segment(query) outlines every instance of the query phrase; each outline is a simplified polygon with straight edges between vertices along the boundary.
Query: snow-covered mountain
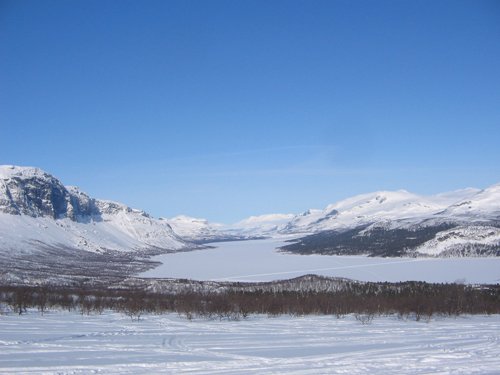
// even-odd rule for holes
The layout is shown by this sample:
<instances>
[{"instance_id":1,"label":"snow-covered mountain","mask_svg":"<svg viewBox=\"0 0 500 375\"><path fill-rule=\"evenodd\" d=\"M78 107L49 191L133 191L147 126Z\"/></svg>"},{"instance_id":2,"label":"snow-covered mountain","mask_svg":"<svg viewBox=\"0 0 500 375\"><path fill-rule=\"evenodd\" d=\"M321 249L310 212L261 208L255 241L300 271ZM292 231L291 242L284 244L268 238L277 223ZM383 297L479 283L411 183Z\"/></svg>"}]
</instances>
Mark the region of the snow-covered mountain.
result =
<instances>
[{"instance_id":1,"label":"snow-covered mountain","mask_svg":"<svg viewBox=\"0 0 500 375\"><path fill-rule=\"evenodd\" d=\"M0 166L0 252L21 253L44 247L54 249L77 249L90 251L96 254L117 251L127 253L182 250L200 243L254 238L264 236L295 236L297 242L285 247L286 251L303 253L338 254L362 254L388 256L413 255L447 256L500 255L500 183L482 190L470 188L431 196L417 195L404 190L376 192L354 196L329 205L323 209L312 209L298 215L284 214L273 214L250 217L232 225L210 223L206 220L181 215L170 219L156 219L144 212L116 202L94 199L75 187L65 186L53 176L37 168L9 166Z\"/></svg>"},{"instance_id":2,"label":"snow-covered mountain","mask_svg":"<svg viewBox=\"0 0 500 375\"><path fill-rule=\"evenodd\" d=\"M441 214L442 216L480 220L489 219L498 220L500 217L500 184L496 184L483 190L478 191L474 194L468 196L456 201L444 210Z\"/></svg>"},{"instance_id":3,"label":"snow-covered mountain","mask_svg":"<svg viewBox=\"0 0 500 375\"><path fill-rule=\"evenodd\" d=\"M426 197L413 194L403 190L392 192L385 191L355 196L327 206L324 210L311 210L296 216L288 223L279 229L280 233L290 233L305 236L294 244L284 247L285 250L300 253L341 254L361 254L386 256L417 255L438 256L500 256L500 183L483 190L470 188Z\"/></svg>"},{"instance_id":4,"label":"snow-covered mountain","mask_svg":"<svg viewBox=\"0 0 500 375\"><path fill-rule=\"evenodd\" d=\"M283 233L314 233L329 230L341 230L371 223L404 220L420 220L431 217L447 209L450 205L464 200L468 200L480 193L480 190L472 188L428 197L416 195L404 190L394 191L382 191L354 196L329 205L324 210L310 210L296 216L288 223L279 230Z\"/></svg>"},{"instance_id":5,"label":"snow-covered mountain","mask_svg":"<svg viewBox=\"0 0 500 375\"><path fill-rule=\"evenodd\" d=\"M175 233L182 237L184 239L193 242L201 243L210 242L214 242L221 239L227 239L232 235L225 232L223 224L216 223L212 223L205 219L192 217L184 215L179 215L172 218L160 218L163 222L167 223L171 226Z\"/></svg>"},{"instance_id":6,"label":"snow-covered mountain","mask_svg":"<svg viewBox=\"0 0 500 375\"><path fill-rule=\"evenodd\" d=\"M109 251L131 251L157 249L168 250L177 250L187 247L188 243L177 235L167 222L153 218L143 211L131 208L121 203L94 199L75 187L66 187L55 177L37 168L12 166L0 166L0 250L21 251L28 252L32 249L48 246L55 248L72 248L101 253Z\"/></svg>"},{"instance_id":7,"label":"snow-covered mountain","mask_svg":"<svg viewBox=\"0 0 500 375\"><path fill-rule=\"evenodd\" d=\"M470 188L429 196L423 196L411 193L405 190L376 192L354 196L329 205L323 209L311 209L299 215L285 214L270 214L250 217L231 225L212 224L205 220L182 216L166 220L181 236L194 242L202 243L229 240L263 237L289 236L298 239L297 243L286 246L284 250L301 253L340 254L362 254L386 256L473 256L500 255L500 185L495 185L483 190Z\"/></svg>"},{"instance_id":8,"label":"snow-covered mountain","mask_svg":"<svg viewBox=\"0 0 500 375\"><path fill-rule=\"evenodd\" d=\"M214 223L202 218L196 218L184 215L180 215L172 218L160 218L172 227L174 231L184 239L196 243L204 243L226 241L252 239L276 235L278 230L285 224L295 216L292 214L266 214L268 215L252 216L233 224L228 225L219 223Z\"/></svg>"},{"instance_id":9,"label":"snow-covered mountain","mask_svg":"<svg viewBox=\"0 0 500 375\"><path fill-rule=\"evenodd\" d=\"M231 231L252 236L263 236L276 234L282 227L290 222L296 215L291 214L263 214L265 215L251 216L228 227Z\"/></svg>"}]
</instances>

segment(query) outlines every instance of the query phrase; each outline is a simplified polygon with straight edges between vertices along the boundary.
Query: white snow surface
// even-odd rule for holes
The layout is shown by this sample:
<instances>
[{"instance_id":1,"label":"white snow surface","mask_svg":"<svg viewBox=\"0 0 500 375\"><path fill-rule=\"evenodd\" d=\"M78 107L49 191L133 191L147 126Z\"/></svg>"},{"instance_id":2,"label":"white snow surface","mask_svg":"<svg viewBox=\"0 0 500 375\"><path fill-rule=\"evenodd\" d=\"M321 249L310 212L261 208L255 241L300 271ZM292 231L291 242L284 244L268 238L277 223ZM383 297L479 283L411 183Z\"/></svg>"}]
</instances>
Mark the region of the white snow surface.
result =
<instances>
[{"instance_id":1,"label":"white snow surface","mask_svg":"<svg viewBox=\"0 0 500 375\"><path fill-rule=\"evenodd\" d=\"M478 199L487 189L483 191L477 189L470 188L426 197L411 193L405 190L391 191L382 191L354 196L329 205L324 210L309 210L295 217L279 230L284 233L311 233L327 230L348 228L360 225L384 221L405 220L411 219L420 220L428 218L438 214L445 210L451 205L461 201ZM488 195L489 200L500 202L500 189Z\"/></svg>"},{"instance_id":2,"label":"white snow surface","mask_svg":"<svg viewBox=\"0 0 500 375\"><path fill-rule=\"evenodd\" d=\"M0 315L0 373L9 374L182 374L354 374L497 374L500 367L500 316L466 316L454 318L434 318L429 322L417 322L413 320L400 320L393 316L376 318L369 324L363 325L351 315L338 319L331 316L279 317L253 316L241 321L223 321L196 319L189 321L175 314L157 315L145 315L138 321L117 313L106 311L101 315L84 315L74 312L52 311L42 315L31 310L27 315Z\"/></svg>"},{"instance_id":3,"label":"white snow surface","mask_svg":"<svg viewBox=\"0 0 500 375\"><path fill-rule=\"evenodd\" d=\"M313 274L336 277L342 277L364 281L387 281L391 282L406 281L485 283L492 284L500 282L500 257L482 258L389 258L354 256L299 255L278 252L276 248L285 244L281 239L258 240L212 243L215 248L211 249L160 255L152 258L163 263L156 268L142 273L139 277L166 278L186 278L200 280L239 281L268 281L293 278L307 274Z\"/></svg>"},{"instance_id":4,"label":"white snow surface","mask_svg":"<svg viewBox=\"0 0 500 375\"><path fill-rule=\"evenodd\" d=\"M107 250L122 251L133 251L155 247L175 250L187 246L184 242L174 234L168 224L143 216L137 212L126 212L122 211L115 214L103 214L103 220L84 222L76 222L66 218L55 220L51 218L43 217L34 218L26 215L13 215L0 213L0 242L3 251L20 252L30 252L44 245L53 246L61 246L95 252L103 252Z\"/></svg>"},{"instance_id":5,"label":"white snow surface","mask_svg":"<svg viewBox=\"0 0 500 375\"><path fill-rule=\"evenodd\" d=\"M192 217L184 215L179 215L172 218L159 218L164 222L170 225L176 234L187 240L196 240L208 238L214 238L223 234L224 224L212 223L205 219Z\"/></svg>"},{"instance_id":6,"label":"white snow surface","mask_svg":"<svg viewBox=\"0 0 500 375\"><path fill-rule=\"evenodd\" d=\"M46 178L50 176L45 172L39 168L33 167L25 167L10 165L0 165L0 179L8 179L14 177L28 178L35 177Z\"/></svg>"},{"instance_id":7,"label":"white snow surface","mask_svg":"<svg viewBox=\"0 0 500 375\"><path fill-rule=\"evenodd\" d=\"M447 215L459 216L478 217L490 217L497 218L500 214L500 184L496 184L478 192L471 197L462 199L449 207L444 214Z\"/></svg>"},{"instance_id":8,"label":"white snow surface","mask_svg":"<svg viewBox=\"0 0 500 375\"><path fill-rule=\"evenodd\" d=\"M272 234L278 230L296 216L293 214L263 214L265 215L251 216L232 225L228 226L228 229L247 235L256 235L254 236Z\"/></svg>"}]
</instances>

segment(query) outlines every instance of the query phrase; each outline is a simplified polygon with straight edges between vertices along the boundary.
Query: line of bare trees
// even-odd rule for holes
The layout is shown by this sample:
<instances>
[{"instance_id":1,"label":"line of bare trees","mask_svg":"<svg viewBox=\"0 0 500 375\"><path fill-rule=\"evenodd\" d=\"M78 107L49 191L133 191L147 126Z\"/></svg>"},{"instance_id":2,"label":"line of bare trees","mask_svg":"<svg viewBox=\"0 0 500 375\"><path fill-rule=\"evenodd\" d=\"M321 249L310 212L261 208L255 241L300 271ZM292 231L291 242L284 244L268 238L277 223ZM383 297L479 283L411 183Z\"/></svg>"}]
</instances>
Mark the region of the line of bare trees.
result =
<instances>
[{"instance_id":1,"label":"line of bare trees","mask_svg":"<svg viewBox=\"0 0 500 375\"><path fill-rule=\"evenodd\" d=\"M83 314L100 313L107 309L119 311L137 319L144 313L155 313L176 312L188 318L198 317L235 320L247 317L250 314L267 314L271 316L286 314L290 315L327 314L339 317L353 313L361 319L367 320L375 315L396 314L402 317L413 317L418 320L428 319L434 315L489 314L500 314L500 285L476 286L456 284L433 284L421 282L405 282L403 283L354 283L341 290L331 292L319 291L282 291L274 292L262 290L241 291L229 288L222 291L213 292L185 291L178 293L155 293L142 290L91 287L0 286L0 305L22 315L28 308L36 308L42 313L49 309L59 309L76 310Z\"/></svg>"}]
</instances>

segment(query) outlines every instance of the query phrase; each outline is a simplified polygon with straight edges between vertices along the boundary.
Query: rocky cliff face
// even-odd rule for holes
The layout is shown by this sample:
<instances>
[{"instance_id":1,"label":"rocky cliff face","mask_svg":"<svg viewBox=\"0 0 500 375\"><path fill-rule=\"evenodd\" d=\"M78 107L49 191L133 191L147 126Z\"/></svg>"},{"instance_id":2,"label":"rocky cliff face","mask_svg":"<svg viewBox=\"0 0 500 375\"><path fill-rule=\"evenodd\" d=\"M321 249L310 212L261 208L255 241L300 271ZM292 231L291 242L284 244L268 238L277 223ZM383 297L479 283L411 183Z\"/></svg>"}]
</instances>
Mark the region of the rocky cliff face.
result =
<instances>
[{"instance_id":1,"label":"rocky cliff face","mask_svg":"<svg viewBox=\"0 0 500 375\"><path fill-rule=\"evenodd\" d=\"M61 182L51 175L37 168L10 166L2 166L0 169L0 212L19 215L27 215L33 217L49 217L54 219L69 218L75 221L100 214L96 204L96 201L74 187L66 188Z\"/></svg>"}]
</instances>

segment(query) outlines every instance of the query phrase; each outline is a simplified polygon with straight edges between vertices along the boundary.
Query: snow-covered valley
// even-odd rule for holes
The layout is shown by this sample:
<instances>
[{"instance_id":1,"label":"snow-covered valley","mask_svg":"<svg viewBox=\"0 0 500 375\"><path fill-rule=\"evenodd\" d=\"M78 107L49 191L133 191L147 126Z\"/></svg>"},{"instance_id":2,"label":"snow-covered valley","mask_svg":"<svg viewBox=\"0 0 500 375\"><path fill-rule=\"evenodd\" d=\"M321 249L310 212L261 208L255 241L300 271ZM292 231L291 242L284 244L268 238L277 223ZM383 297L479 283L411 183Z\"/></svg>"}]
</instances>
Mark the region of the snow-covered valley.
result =
<instances>
[{"instance_id":1,"label":"snow-covered valley","mask_svg":"<svg viewBox=\"0 0 500 375\"><path fill-rule=\"evenodd\" d=\"M369 324L361 324L352 314L340 319L331 316L281 317L274 318L258 315L239 321L225 321L198 319L190 321L175 314L159 315L145 315L138 321L121 314L106 311L101 315L82 315L76 312L52 311L43 315L32 311L25 315L0 315L0 373L19 374L150 374L154 373L175 374L264 374L426 374L435 373L458 374L497 374L500 367L500 316L463 316L455 318L434 318L429 322L417 322L413 320L400 320L395 316L377 317Z\"/></svg>"},{"instance_id":2,"label":"snow-covered valley","mask_svg":"<svg viewBox=\"0 0 500 375\"><path fill-rule=\"evenodd\" d=\"M117 252L169 252L190 249L201 243L289 235L304 238L298 246L290 246L287 251L304 254L342 255L403 256L500 256L500 183L481 190L470 188L429 196L416 195L405 190L381 191L354 196L328 205L323 210L311 209L297 215L276 213L250 217L229 225L212 223L205 219L181 215L171 218L154 218L146 212L117 202L93 198L74 186L66 186L54 176L38 168L0 165L0 250L1 254L36 251L43 247L64 248L96 253Z\"/></svg>"},{"instance_id":3,"label":"snow-covered valley","mask_svg":"<svg viewBox=\"0 0 500 375\"><path fill-rule=\"evenodd\" d=\"M295 255L275 250L286 243L282 240L268 239L258 240L215 243L209 244L215 248L193 251L160 255L153 258L163 264L139 275L140 277L157 278L187 278L199 280L258 281L267 281L292 278L307 274L341 277L364 281L410 281L485 283L498 283L500 279L500 257L479 258L454 257L448 258L389 258L358 256Z\"/></svg>"}]
</instances>

